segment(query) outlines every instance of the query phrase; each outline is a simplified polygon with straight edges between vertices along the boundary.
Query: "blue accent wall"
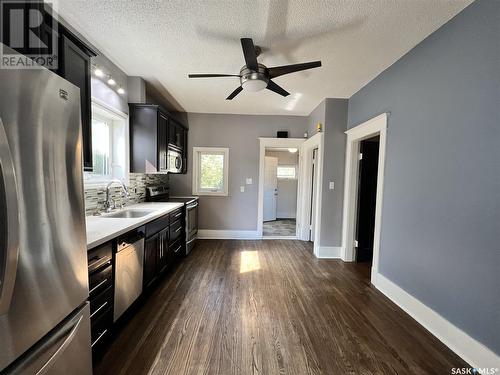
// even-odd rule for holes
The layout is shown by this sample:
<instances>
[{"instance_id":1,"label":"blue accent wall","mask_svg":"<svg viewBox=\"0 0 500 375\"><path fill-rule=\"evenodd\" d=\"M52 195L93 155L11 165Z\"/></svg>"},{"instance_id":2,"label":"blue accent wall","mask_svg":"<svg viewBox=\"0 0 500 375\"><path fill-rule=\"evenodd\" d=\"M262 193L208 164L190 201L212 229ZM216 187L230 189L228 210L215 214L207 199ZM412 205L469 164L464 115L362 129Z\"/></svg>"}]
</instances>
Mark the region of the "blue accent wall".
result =
<instances>
[{"instance_id":1,"label":"blue accent wall","mask_svg":"<svg viewBox=\"0 0 500 375\"><path fill-rule=\"evenodd\" d=\"M379 272L494 352L500 354L500 49L500 0L478 0L426 39L349 99L348 128L353 127L383 112L390 112L388 126Z\"/></svg>"}]
</instances>

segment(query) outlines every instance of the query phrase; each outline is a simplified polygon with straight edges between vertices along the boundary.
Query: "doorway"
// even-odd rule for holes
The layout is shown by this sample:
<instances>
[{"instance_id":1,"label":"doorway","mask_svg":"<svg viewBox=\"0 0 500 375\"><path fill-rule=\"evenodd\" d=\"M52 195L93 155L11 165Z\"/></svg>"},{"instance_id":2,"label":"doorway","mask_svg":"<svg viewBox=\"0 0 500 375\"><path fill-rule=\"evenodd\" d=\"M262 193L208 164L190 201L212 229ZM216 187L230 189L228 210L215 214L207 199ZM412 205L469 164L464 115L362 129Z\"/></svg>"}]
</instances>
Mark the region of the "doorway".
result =
<instances>
[{"instance_id":1,"label":"doorway","mask_svg":"<svg viewBox=\"0 0 500 375\"><path fill-rule=\"evenodd\" d=\"M264 169L264 188L263 211L263 236L277 238L296 238L296 232L297 199L298 187L298 171L299 157L298 148L266 148L265 152Z\"/></svg>"},{"instance_id":2,"label":"doorway","mask_svg":"<svg viewBox=\"0 0 500 375\"><path fill-rule=\"evenodd\" d=\"M356 232L354 244L356 251L356 261L371 264L373 257L373 252L375 219L376 197L379 149L380 138L377 134L377 136L360 141L360 147L358 173L357 219L356 220Z\"/></svg>"},{"instance_id":3,"label":"doorway","mask_svg":"<svg viewBox=\"0 0 500 375\"><path fill-rule=\"evenodd\" d=\"M358 248L361 246L369 248L367 252L361 251L359 262L368 257L368 265L371 257L371 282L375 284L378 273L380 246L380 239L382 215L383 191L388 114L384 113L346 131L347 137L347 143L345 173L344 198L342 240L341 258L345 261L357 261ZM372 177L365 178L361 169L365 167L373 175L376 164L376 179ZM364 244L359 244L358 235L367 237ZM369 157L366 152L378 153L374 161L373 156ZM366 189L369 192L364 199L363 194ZM371 166L367 165L368 159L372 159ZM360 179L367 179L370 183L365 183ZM360 164L360 158L366 162ZM366 208L368 214L364 213ZM363 142L367 140L372 142ZM361 203L362 207L358 207Z\"/></svg>"}]
</instances>

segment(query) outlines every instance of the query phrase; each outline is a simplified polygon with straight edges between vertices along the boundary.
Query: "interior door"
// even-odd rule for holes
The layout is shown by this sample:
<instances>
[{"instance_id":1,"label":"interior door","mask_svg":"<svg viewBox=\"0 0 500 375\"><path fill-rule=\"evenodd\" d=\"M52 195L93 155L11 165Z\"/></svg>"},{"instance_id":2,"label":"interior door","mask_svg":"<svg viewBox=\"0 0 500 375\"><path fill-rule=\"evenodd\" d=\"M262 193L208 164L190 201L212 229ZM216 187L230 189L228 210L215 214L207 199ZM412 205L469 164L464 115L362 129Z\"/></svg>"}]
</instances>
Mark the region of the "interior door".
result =
<instances>
[{"instance_id":1,"label":"interior door","mask_svg":"<svg viewBox=\"0 0 500 375\"><path fill-rule=\"evenodd\" d=\"M269 221L276 220L277 194L278 194L277 183L277 174L278 158L274 157L270 157L266 156L265 159L264 187L264 198L263 221Z\"/></svg>"}]
</instances>

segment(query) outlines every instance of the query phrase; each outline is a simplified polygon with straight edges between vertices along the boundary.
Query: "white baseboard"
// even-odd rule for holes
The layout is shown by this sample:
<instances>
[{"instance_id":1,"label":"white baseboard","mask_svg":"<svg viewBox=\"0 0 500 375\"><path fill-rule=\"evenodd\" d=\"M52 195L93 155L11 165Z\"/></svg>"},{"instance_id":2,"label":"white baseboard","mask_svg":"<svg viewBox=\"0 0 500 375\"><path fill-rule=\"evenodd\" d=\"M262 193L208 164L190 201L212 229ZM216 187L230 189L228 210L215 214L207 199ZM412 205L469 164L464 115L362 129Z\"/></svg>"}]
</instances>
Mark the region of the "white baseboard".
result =
<instances>
[{"instance_id":1,"label":"white baseboard","mask_svg":"<svg viewBox=\"0 0 500 375\"><path fill-rule=\"evenodd\" d=\"M328 259L340 259L341 257L341 247L320 246L319 246L315 248L315 254L317 258Z\"/></svg>"},{"instance_id":2,"label":"white baseboard","mask_svg":"<svg viewBox=\"0 0 500 375\"><path fill-rule=\"evenodd\" d=\"M384 276L379 273L372 274L372 282L374 286L423 326L442 342L471 366L477 368L497 368L500 362L500 357L488 348L451 323L436 312L402 289Z\"/></svg>"},{"instance_id":3,"label":"white baseboard","mask_svg":"<svg viewBox=\"0 0 500 375\"><path fill-rule=\"evenodd\" d=\"M259 236L258 231L244 230L213 230L200 229L198 232L198 238L201 239L246 239L250 240L261 239Z\"/></svg>"}]
</instances>

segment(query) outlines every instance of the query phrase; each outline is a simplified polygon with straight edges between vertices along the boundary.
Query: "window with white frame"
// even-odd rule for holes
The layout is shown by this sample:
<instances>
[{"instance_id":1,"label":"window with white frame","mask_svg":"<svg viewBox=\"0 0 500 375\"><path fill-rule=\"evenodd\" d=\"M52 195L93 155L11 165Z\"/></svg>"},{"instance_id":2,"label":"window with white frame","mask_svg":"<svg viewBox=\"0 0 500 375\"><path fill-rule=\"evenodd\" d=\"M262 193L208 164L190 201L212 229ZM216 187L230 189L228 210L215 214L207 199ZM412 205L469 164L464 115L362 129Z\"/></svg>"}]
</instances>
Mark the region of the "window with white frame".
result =
<instances>
[{"instance_id":1,"label":"window with white frame","mask_svg":"<svg viewBox=\"0 0 500 375\"><path fill-rule=\"evenodd\" d=\"M93 172L85 172L85 185L100 184L104 184L115 178L119 179L128 184L129 180L129 167L128 122L127 115L106 106L92 99L92 146L93 168Z\"/></svg>"},{"instance_id":2,"label":"window with white frame","mask_svg":"<svg viewBox=\"0 0 500 375\"><path fill-rule=\"evenodd\" d=\"M193 194L198 195L203 195L228 196L228 176L229 148L199 147L193 147Z\"/></svg>"},{"instance_id":3,"label":"window with white frame","mask_svg":"<svg viewBox=\"0 0 500 375\"><path fill-rule=\"evenodd\" d=\"M280 179L295 179L297 178L296 173L297 173L296 168L297 170L296 165L278 165L277 168L277 178Z\"/></svg>"}]
</instances>

